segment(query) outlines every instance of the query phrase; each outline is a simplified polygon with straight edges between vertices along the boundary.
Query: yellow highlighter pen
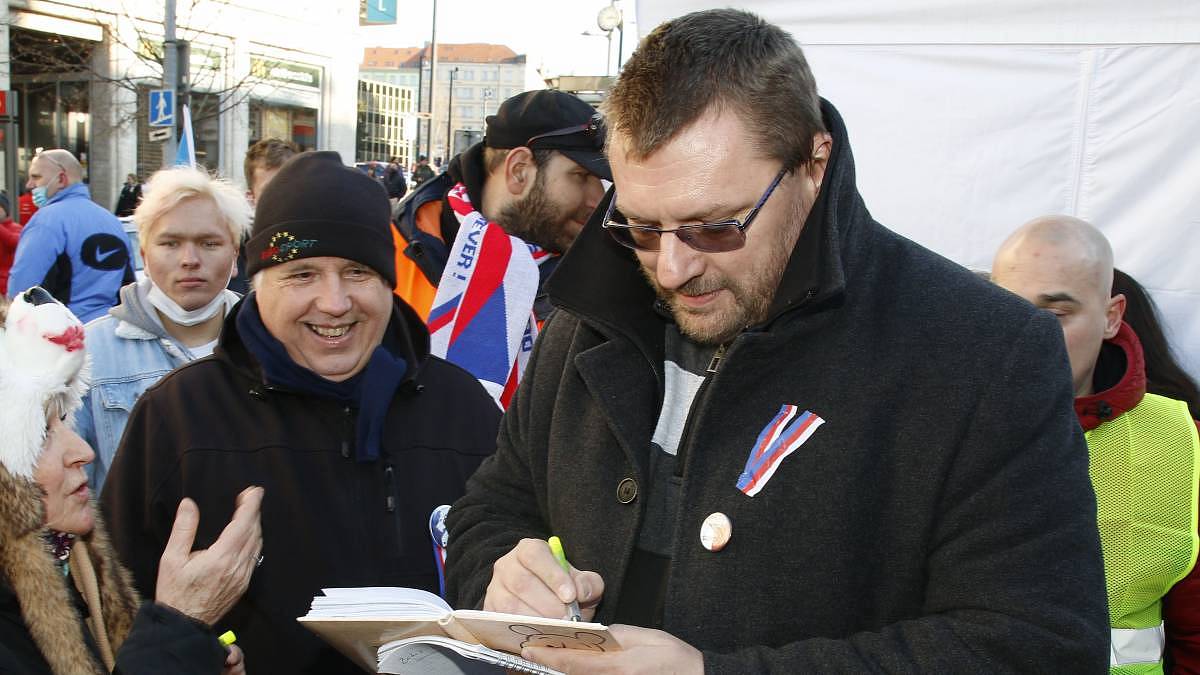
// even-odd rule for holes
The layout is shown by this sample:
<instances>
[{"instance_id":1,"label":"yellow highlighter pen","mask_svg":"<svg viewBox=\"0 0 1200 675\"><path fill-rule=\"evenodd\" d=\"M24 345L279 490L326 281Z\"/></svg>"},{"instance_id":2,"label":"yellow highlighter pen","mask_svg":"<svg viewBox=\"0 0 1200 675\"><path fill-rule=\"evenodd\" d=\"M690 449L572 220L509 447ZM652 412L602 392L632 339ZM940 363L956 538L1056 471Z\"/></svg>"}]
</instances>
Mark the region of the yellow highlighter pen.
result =
<instances>
[{"instance_id":1,"label":"yellow highlighter pen","mask_svg":"<svg viewBox=\"0 0 1200 675\"><path fill-rule=\"evenodd\" d=\"M561 541L557 536L551 536L548 540L548 544L555 558L566 572L570 575L570 565L565 556ZM577 600L571 602L568 606L571 621L583 621Z\"/></svg>"}]
</instances>

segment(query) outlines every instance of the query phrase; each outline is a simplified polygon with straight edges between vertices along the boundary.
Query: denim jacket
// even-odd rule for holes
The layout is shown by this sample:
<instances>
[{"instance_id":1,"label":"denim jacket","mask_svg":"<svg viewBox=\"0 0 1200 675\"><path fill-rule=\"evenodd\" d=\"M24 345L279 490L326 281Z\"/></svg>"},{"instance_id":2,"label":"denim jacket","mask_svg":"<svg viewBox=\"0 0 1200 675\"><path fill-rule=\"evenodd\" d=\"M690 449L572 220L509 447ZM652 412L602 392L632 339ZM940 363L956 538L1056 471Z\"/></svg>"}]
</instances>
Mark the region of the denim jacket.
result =
<instances>
[{"instance_id":1,"label":"denim jacket","mask_svg":"<svg viewBox=\"0 0 1200 675\"><path fill-rule=\"evenodd\" d=\"M151 282L147 280L122 287L119 305L109 310L109 315L95 319L86 325L86 348L91 360L91 387L75 417L76 431L95 449L96 459L86 467L92 492L98 495L116 453L131 410L142 394L171 370L196 358L184 345L175 341L162 326L145 295ZM225 312L236 302L236 294L226 291L230 297Z\"/></svg>"}]
</instances>

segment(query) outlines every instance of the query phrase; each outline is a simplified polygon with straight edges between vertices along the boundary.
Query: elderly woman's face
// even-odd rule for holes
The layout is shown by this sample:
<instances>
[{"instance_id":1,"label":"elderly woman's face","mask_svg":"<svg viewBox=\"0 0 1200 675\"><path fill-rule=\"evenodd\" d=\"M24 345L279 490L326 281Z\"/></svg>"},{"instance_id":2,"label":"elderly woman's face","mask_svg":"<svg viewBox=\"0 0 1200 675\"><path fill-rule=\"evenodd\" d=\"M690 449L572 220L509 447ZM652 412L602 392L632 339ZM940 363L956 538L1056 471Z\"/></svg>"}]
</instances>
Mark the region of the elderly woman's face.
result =
<instances>
[{"instance_id":1,"label":"elderly woman's face","mask_svg":"<svg viewBox=\"0 0 1200 675\"><path fill-rule=\"evenodd\" d=\"M47 434L43 450L34 472L34 479L45 491L46 526L51 530L83 536L93 529L93 517L86 474L83 467L94 459L94 452L82 438L57 417L52 417L48 425Z\"/></svg>"}]
</instances>

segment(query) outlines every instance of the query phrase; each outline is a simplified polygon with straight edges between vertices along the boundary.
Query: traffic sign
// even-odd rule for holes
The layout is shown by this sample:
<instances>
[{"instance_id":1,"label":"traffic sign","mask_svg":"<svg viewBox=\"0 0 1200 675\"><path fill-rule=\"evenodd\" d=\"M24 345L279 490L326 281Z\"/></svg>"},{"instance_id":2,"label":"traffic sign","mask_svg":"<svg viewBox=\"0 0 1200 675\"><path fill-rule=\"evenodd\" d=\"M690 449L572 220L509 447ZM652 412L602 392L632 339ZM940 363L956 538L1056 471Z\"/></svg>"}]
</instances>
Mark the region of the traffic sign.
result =
<instances>
[{"instance_id":1,"label":"traffic sign","mask_svg":"<svg viewBox=\"0 0 1200 675\"><path fill-rule=\"evenodd\" d=\"M160 142L168 140L172 135L172 130L169 126L165 128L153 128L149 130L148 137L151 142Z\"/></svg>"},{"instance_id":2,"label":"traffic sign","mask_svg":"<svg viewBox=\"0 0 1200 675\"><path fill-rule=\"evenodd\" d=\"M159 127L174 127L176 123L175 114L175 92L170 89L149 90L149 125Z\"/></svg>"}]
</instances>

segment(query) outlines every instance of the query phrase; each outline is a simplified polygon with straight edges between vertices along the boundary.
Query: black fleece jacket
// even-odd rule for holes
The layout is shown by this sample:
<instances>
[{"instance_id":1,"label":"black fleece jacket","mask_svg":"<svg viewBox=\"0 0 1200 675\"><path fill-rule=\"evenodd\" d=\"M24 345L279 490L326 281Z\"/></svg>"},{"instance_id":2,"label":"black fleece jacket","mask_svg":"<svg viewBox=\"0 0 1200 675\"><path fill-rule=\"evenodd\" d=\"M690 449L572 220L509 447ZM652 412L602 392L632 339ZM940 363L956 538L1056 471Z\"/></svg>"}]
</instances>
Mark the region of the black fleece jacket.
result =
<instances>
[{"instance_id":1,"label":"black fleece jacket","mask_svg":"<svg viewBox=\"0 0 1200 675\"><path fill-rule=\"evenodd\" d=\"M834 107L822 106L834 149L821 192L789 262L767 321L738 335L693 407L680 452L684 474L662 628L702 650L709 672L1105 672L1109 641L1103 570L1084 441L1073 414L1068 363L1060 329L1053 318L874 222L857 192L847 133ZM449 591L463 607L481 603L494 562L524 537L561 536L574 566L599 572L606 584L596 620L611 622L623 595L644 506L646 456L663 396L663 319L631 253L610 240L595 216L562 262L549 288L558 308L541 335L525 378L503 422L497 452L482 465L450 513ZM756 438L784 403L816 413L826 423L780 465L769 483L753 498L735 487ZM700 544L701 523L717 511L732 521L732 537L723 551L711 552Z\"/></svg>"}]
</instances>

